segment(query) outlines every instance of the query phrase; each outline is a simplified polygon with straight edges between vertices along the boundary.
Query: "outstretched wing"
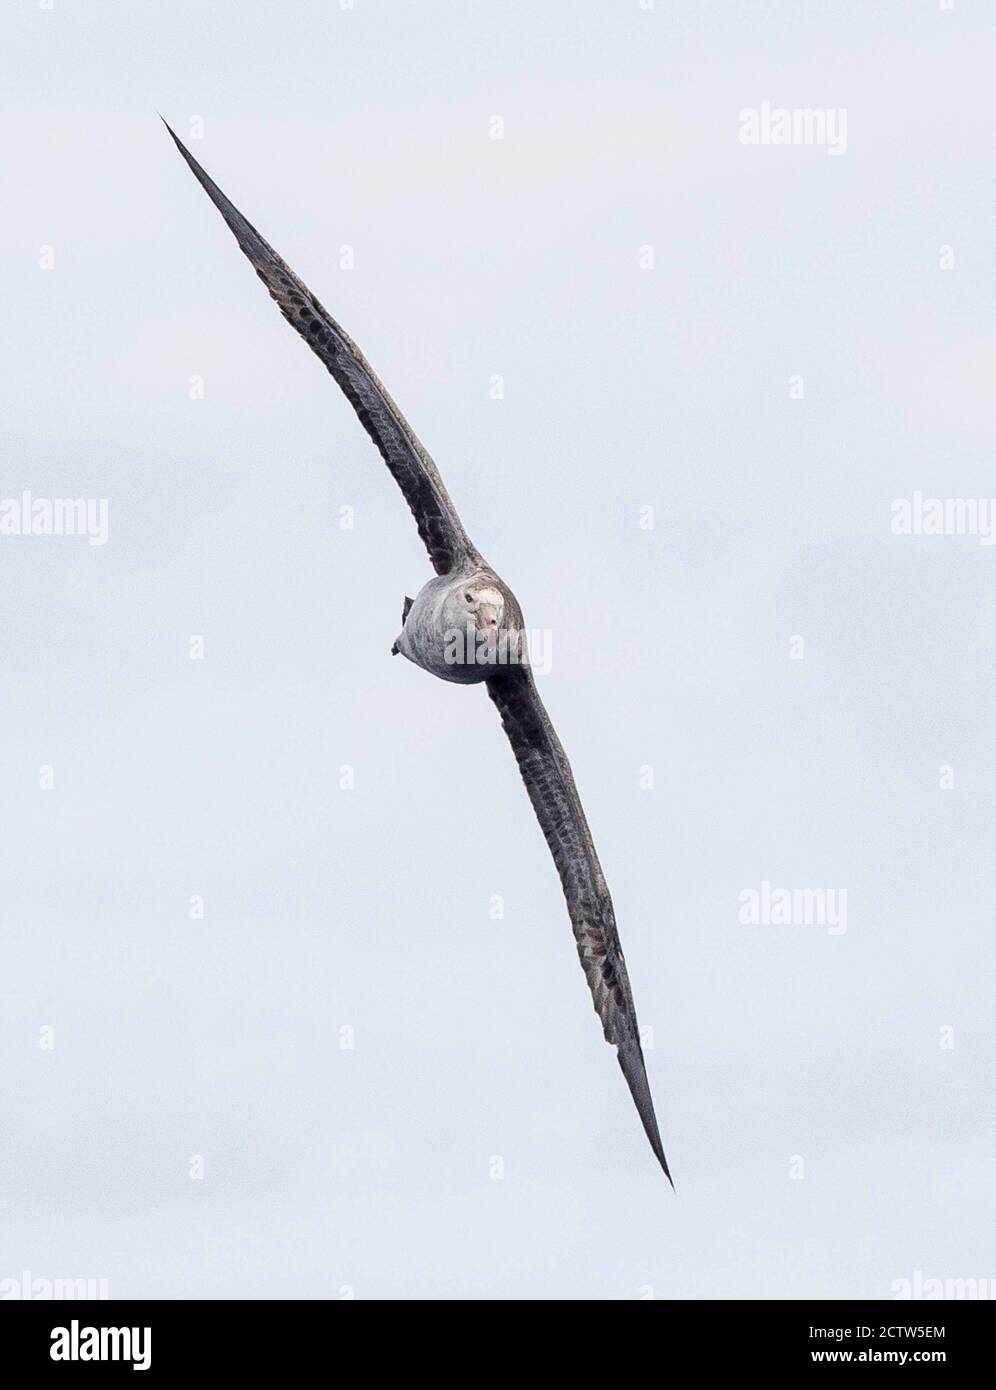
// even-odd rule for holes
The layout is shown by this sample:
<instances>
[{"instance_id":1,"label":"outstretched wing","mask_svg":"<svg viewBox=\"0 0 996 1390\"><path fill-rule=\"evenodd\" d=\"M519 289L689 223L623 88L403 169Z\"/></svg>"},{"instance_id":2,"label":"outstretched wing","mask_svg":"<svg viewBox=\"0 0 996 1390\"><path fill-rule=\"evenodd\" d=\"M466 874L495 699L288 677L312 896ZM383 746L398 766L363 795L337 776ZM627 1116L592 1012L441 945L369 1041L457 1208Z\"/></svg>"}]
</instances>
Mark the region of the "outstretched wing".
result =
<instances>
[{"instance_id":1,"label":"outstretched wing","mask_svg":"<svg viewBox=\"0 0 996 1390\"><path fill-rule=\"evenodd\" d=\"M670 1182L671 1180L655 1116L640 1040L635 1009L610 897L565 754L540 699L528 666L510 666L487 680L487 689L499 712L532 803L560 876L581 961L607 1041L617 1046L618 1059L653 1150Z\"/></svg>"},{"instance_id":2,"label":"outstretched wing","mask_svg":"<svg viewBox=\"0 0 996 1390\"><path fill-rule=\"evenodd\" d=\"M298 331L336 380L380 452L407 501L437 574L444 574L456 568L468 557L475 561L480 558L468 538L432 460L356 345L303 283L219 189L164 120L180 153L234 234L240 246L289 323Z\"/></svg>"}]
</instances>

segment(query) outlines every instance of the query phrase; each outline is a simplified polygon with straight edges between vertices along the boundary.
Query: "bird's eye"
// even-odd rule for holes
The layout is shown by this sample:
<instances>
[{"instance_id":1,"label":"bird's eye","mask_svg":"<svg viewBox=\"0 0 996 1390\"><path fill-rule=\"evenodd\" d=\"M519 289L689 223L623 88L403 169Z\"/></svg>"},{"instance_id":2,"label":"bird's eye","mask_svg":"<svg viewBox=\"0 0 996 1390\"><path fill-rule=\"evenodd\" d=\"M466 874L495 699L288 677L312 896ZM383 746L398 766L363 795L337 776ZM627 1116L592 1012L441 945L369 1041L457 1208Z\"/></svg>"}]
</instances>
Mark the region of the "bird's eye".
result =
<instances>
[{"instance_id":1,"label":"bird's eye","mask_svg":"<svg viewBox=\"0 0 996 1390\"><path fill-rule=\"evenodd\" d=\"M470 593L465 593L465 597L466 601L471 602L473 601L472 596Z\"/></svg>"}]
</instances>

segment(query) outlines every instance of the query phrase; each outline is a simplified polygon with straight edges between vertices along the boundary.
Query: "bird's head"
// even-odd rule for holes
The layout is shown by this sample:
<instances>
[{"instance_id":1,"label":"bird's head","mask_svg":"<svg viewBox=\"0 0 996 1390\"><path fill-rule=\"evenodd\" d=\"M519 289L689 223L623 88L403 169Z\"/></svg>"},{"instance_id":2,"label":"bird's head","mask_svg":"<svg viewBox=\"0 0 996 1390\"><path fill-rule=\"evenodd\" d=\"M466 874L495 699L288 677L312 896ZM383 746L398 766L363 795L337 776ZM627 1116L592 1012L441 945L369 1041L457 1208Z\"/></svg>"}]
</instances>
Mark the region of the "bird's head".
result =
<instances>
[{"instance_id":1,"label":"bird's head","mask_svg":"<svg viewBox=\"0 0 996 1390\"><path fill-rule=\"evenodd\" d=\"M462 630L471 628L487 637L496 636L501 627L504 614L504 596L491 582L471 579L454 586L447 595L444 606L443 623L446 630Z\"/></svg>"}]
</instances>

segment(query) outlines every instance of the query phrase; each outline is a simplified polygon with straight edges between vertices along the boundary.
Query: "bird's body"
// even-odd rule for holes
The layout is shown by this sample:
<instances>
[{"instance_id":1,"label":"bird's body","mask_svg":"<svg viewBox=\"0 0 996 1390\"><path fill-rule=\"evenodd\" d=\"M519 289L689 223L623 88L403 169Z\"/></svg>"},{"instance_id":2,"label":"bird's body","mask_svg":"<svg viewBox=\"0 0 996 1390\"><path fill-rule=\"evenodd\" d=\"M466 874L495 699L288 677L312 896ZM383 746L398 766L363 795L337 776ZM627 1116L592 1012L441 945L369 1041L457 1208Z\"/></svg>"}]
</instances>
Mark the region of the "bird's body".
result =
<instances>
[{"instance_id":1,"label":"bird's body","mask_svg":"<svg viewBox=\"0 0 996 1390\"><path fill-rule=\"evenodd\" d=\"M391 649L440 679L462 684L481 683L503 666L527 659L519 606L508 588L492 570L469 564L454 573L435 577L424 584L405 615L402 631Z\"/></svg>"},{"instance_id":2,"label":"bird's body","mask_svg":"<svg viewBox=\"0 0 996 1390\"><path fill-rule=\"evenodd\" d=\"M446 491L436 467L356 345L295 274L225 196L170 130L178 149L224 219L285 317L306 341L340 385L381 454L410 507L436 573L402 609L402 630L391 649L438 678L461 684L483 683L496 706L560 877L580 959L606 1039L612 1043L653 1151L670 1181L649 1089L633 998L616 927L611 899L565 754L537 692L529 663L522 613L514 594L474 548Z\"/></svg>"}]
</instances>

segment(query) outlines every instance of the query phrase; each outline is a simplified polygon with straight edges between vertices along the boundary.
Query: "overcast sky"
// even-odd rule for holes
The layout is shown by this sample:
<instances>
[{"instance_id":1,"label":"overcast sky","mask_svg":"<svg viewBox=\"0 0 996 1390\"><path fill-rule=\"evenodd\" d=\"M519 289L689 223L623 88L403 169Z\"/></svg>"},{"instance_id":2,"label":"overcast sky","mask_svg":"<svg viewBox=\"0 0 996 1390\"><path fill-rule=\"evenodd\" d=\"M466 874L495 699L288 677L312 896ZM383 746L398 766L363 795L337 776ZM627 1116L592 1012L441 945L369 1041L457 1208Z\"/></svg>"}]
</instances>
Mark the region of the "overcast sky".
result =
<instances>
[{"instance_id":1,"label":"overcast sky","mask_svg":"<svg viewBox=\"0 0 996 1390\"><path fill-rule=\"evenodd\" d=\"M3 497L108 499L106 545L78 536L0 535L0 1105L0 1276L106 1278L117 1297L888 1297L903 1278L994 1278L993 1070L996 550L974 535L895 535L895 500L993 497L991 5L807 0L508 3L53 3L4 7L0 55ZM403 603L432 573L400 494L336 385L284 323L158 123L156 109L360 344L436 460L471 535L554 645L540 689L570 757L616 905L676 1196L662 1177L589 1001L556 874L489 700L390 657ZM745 145L742 113L764 106L847 114L844 145ZM766 883L846 901L846 926L742 922L744 894Z\"/></svg>"}]
</instances>

